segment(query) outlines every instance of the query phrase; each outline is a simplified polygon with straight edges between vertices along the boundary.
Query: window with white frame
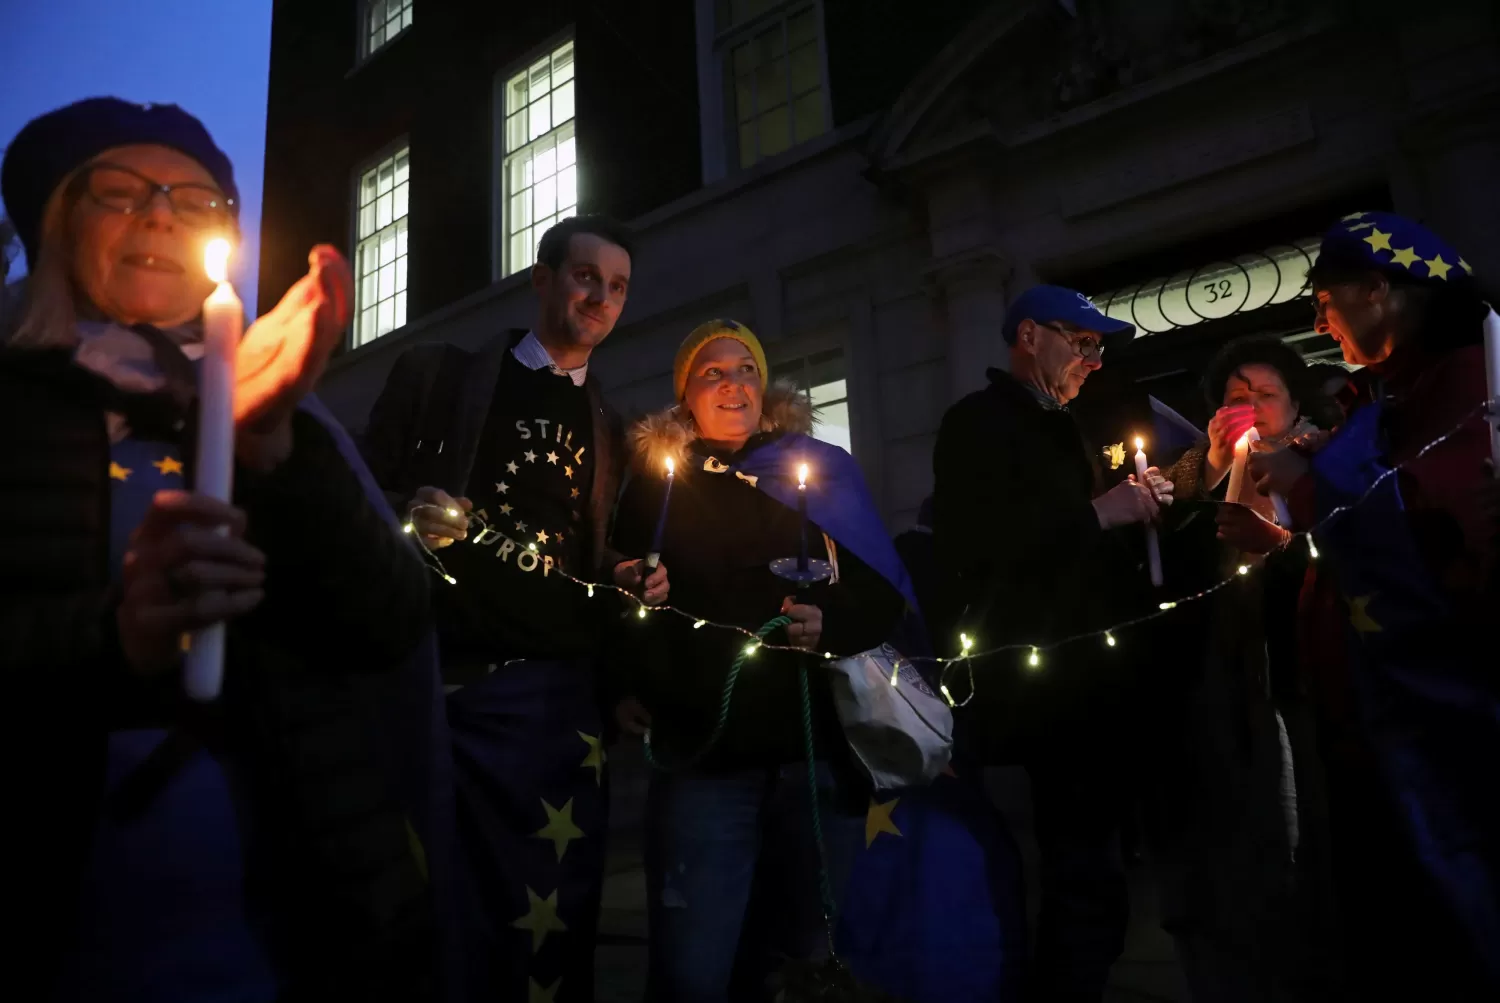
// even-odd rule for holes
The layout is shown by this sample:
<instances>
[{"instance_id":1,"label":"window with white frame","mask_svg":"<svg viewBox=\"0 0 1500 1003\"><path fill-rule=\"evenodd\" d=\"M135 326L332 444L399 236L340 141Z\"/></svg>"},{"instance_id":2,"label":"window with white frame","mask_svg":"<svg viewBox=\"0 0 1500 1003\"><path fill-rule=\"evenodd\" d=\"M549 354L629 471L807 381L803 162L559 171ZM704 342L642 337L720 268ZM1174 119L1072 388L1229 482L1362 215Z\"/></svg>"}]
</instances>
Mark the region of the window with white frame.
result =
<instances>
[{"instance_id":1,"label":"window with white frame","mask_svg":"<svg viewBox=\"0 0 1500 1003\"><path fill-rule=\"evenodd\" d=\"M368 58L412 25L413 0L363 0L361 23L361 58Z\"/></svg>"},{"instance_id":2,"label":"window with white frame","mask_svg":"<svg viewBox=\"0 0 1500 1003\"><path fill-rule=\"evenodd\" d=\"M574 111L574 46L571 39L550 50L507 79L503 97L503 162L500 186L500 234L501 274L507 276L530 266L534 261L537 244L545 230L560 220L578 214L578 182Z\"/></svg>"},{"instance_id":3,"label":"window with white frame","mask_svg":"<svg viewBox=\"0 0 1500 1003\"><path fill-rule=\"evenodd\" d=\"M409 168L409 147L404 146L360 174L356 190L357 225L355 262L356 284L356 307L353 347L363 345L404 325L407 318Z\"/></svg>"},{"instance_id":4,"label":"window with white frame","mask_svg":"<svg viewBox=\"0 0 1500 1003\"><path fill-rule=\"evenodd\" d=\"M810 400L815 410L816 419L812 433L813 437L852 452L851 422L849 413L846 368L842 349L834 348L791 361L780 363L775 367L776 376L792 378Z\"/></svg>"},{"instance_id":5,"label":"window with white frame","mask_svg":"<svg viewBox=\"0 0 1500 1003\"><path fill-rule=\"evenodd\" d=\"M724 67L735 154L739 166L743 169L828 131L829 123L818 6L806 0L718 0L719 50Z\"/></svg>"}]
</instances>

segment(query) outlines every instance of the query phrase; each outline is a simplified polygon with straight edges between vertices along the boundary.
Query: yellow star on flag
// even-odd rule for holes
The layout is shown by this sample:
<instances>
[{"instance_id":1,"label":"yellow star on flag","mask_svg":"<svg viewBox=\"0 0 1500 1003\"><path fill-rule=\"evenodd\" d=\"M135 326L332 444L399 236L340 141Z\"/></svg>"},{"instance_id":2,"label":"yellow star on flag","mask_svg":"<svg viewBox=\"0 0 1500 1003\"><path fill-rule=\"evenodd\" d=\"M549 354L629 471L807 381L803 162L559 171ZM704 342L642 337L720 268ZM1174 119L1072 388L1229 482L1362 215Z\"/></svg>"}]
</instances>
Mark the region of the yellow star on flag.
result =
<instances>
[{"instance_id":1,"label":"yellow star on flag","mask_svg":"<svg viewBox=\"0 0 1500 1003\"><path fill-rule=\"evenodd\" d=\"M115 461L111 461L109 465L109 477L121 481L126 481L133 471L132 468L125 468Z\"/></svg>"},{"instance_id":2,"label":"yellow star on flag","mask_svg":"<svg viewBox=\"0 0 1500 1003\"><path fill-rule=\"evenodd\" d=\"M168 456L160 460L152 462L152 465L157 468L163 476L171 474L183 475L183 467L181 461L175 458Z\"/></svg>"},{"instance_id":3,"label":"yellow star on flag","mask_svg":"<svg viewBox=\"0 0 1500 1003\"><path fill-rule=\"evenodd\" d=\"M1383 631L1381 625L1372 617L1367 607L1374 598L1373 594L1359 597L1352 597L1347 600L1349 607L1351 624L1357 633L1365 634Z\"/></svg>"},{"instance_id":4,"label":"yellow star on flag","mask_svg":"<svg viewBox=\"0 0 1500 1003\"><path fill-rule=\"evenodd\" d=\"M1413 265L1422 259L1415 252L1413 247L1402 249L1393 249L1393 263L1399 264L1409 269Z\"/></svg>"},{"instance_id":5,"label":"yellow star on flag","mask_svg":"<svg viewBox=\"0 0 1500 1003\"><path fill-rule=\"evenodd\" d=\"M1454 265L1445 261L1440 253L1432 259L1424 260L1428 268L1429 276L1446 280L1447 274Z\"/></svg>"},{"instance_id":6,"label":"yellow star on flag","mask_svg":"<svg viewBox=\"0 0 1500 1003\"><path fill-rule=\"evenodd\" d=\"M877 803L872 797L865 824L865 835L867 849L871 846L880 833L887 833L901 838L902 833L893 821L892 814L901 798L895 798L884 804Z\"/></svg>"},{"instance_id":7,"label":"yellow star on flag","mask_svg":"<svg viewBox=\"0 0 1500 1003\"><path fill-rule=\"evenodd\" d=\"M533 954L539 951L548 932L567 932L567 927L557 915L558 901L558 894L556 890L544 899L527 885L526 890L529 906L526 914L511 924L514 928L529 930L532 934Z\"/></svg>"},{"instance_id":8,"label":"yellow star on flag","mask_svg":"<svg viewBox=\"0 0 1500 1003\"><path fill-rule=\"evenodd\" d=\"M1372 250L1391 250L1391 246L1389 241L1392 234L1380 231L1378 228L1374 228L1369 236L1363 238L1364 242L1370 244Z\"/></svg>"},{"instance_id":9,"label":"yellow star on flag","mask_svg":"<svg viewBox=\"0 0 1500 1003\"><path fill-rule=\"evenodd\" d=\"M596 772L596 785L602 784L602 772L606 760L606 756L600 738L578 731L578 736L589 746L589 753L579 766L583 768L594 768Z\"/></svg>"},{"instance_id":10,"label":"yellow star on flag","mask_svg":"<svg viewBox=\"0 0 1500 1003\"><path fill-rule=\"evenodd\" d=\"M571 840L585 838L585 834L574 822L572 818L573 799L570 798L560 810L554 808L543 798L542 805L548 820L547 825L532 834L534 838L548 839L554 843L558 861L561 862Z\"/></svg>"},{"instance_id":11,"label":"yellow star on flag","mask_svg":"<svg viewBox=\"0 0 1500 1003\"><path fill-rule=\"evenodd\" d=\"M553 1003L563 978L559 977L550 987L544 988L534 979L528 979L528 1003Z\"/></svg>"},{"instance_id":12,"label":"yellow star on flag","mask_svg":"<svg viewBox=\"0 0 1500 1003\"><path fill-rule=\"evenodd\" d=\"M1458 263L1461 268L1469 275L1474 275L1474 268L1464 259L1460 256Z\"/></svg>"}]
</instances>

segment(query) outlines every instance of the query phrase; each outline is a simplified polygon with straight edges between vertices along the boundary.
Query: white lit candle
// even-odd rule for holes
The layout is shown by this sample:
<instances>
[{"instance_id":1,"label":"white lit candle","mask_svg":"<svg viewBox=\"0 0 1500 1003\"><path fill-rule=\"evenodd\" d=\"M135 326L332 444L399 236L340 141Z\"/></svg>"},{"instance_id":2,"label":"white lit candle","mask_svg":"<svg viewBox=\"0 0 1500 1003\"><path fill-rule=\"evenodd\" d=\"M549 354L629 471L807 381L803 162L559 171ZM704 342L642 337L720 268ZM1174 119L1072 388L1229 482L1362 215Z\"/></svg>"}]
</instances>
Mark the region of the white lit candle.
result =
<instances>
[{"instance_id":1,"label":"white lit candle","mask_svg":"<svg viewBox=\"0 0 1500 1003\"><path fill-rule=\"evenodd\" d=\"M1146 539L1150 578L1153 586L1160 587L1163 583L1158 531L1155 525L1148 523L1146 527ZM1147 478L1148 461L1144 449L1144 440L1138 436L1134 441L1137 448L1134 458L1138 482L1148 485Z\"/></svg>"},{"instance_id":2,"label":"white lit candle","mask_svg":"<svg viewBox=\"0 0 1500 1003\"><path fill-rule=\"evenodd\" d=\"M199 371L199 402L200 406L195 476L195 490L225 502L231 498L234 451L234 397L236 352L243 329L243 305L226 277L230 248L229 242L221 238L210 241L205 251L205 270L217 286L203 305L204 352ZM223 673L225 626L221 621L194 633L185 661L184 687L190 698L202 702L215 700L220 692Z\"/></svg>"},{"instance_id":3,"label":"white lit candle","mask_svg":"<svg viewBox=\"0 0 1500 1003\"><path fill-rule=\"evenodd\" d=\"M1225 498L1228 502L1239 503L1247 462L1250 442L1259 439L1258 431L1252 427L1244 433L1236 443Z\"/></svg>"}]
</instances>

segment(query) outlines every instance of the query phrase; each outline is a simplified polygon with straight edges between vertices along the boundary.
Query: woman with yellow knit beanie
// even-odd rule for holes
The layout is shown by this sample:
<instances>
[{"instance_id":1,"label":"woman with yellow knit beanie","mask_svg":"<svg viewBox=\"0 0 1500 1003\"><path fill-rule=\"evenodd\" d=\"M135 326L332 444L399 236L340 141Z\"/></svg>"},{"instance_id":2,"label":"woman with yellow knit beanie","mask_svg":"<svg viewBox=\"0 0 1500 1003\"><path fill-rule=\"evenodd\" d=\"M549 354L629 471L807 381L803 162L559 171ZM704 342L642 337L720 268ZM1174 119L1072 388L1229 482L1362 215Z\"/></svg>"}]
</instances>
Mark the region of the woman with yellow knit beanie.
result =
<instances>
[{"instance_id":1,"label":"woman with yellow knit beanie","mask_svg":"<svg viewBox=\"0 0 1500 1003\"><path fill-rule=\"evenodd\" d=\"M716 624L731 624L753 631L782 613L792 622L767 636L766 643L848 656L878 646L889 637L907 606L905 578L851 456L808 435L814 418L808 396L791 384L771 384L763 348L749 328L732 320L714 320L689 333L673 363L675 405L643 420L631 431L637 468L621 499L613 545L632 556L657 552L670 573L672 606ZM775 957L814 961L828 949L819 894L819 858L812 836L798 671L806 656L763 648L740 672L721 724L725 675L745 643L744 635L662 612L632 623L623 682L636 710L621 725L650 726L649 749L656 764L647 809L647 861L651 930L649 998L660 1003L754 997L771 973ZM823 830L835 889L862 834L866 793L855 778L826 677L813 663L809 676ZM802 538L796 470L808 466L807 556L837 564L837 578L801 589L770 571L771 561L798 554ZM676 466L663 529L656 540L670 458ZM851 530L837 510L862 513L865 521Z\"/></svg>"}]
</instances>

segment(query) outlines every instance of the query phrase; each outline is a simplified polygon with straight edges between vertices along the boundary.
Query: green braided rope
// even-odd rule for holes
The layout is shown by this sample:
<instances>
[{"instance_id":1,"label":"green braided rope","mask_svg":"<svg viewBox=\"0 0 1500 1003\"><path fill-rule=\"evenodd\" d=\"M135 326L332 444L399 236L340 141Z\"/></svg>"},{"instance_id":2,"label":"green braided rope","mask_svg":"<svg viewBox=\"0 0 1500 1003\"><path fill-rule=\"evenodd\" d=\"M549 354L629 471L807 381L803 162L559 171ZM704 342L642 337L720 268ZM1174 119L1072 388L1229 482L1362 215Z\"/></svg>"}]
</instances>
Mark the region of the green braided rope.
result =
<instances>
[{"instance_id":1,"label":"green braided rope","mask_svg":"<svg viewBox=\"0 0 1500 1003\"><path fill-rule=\"evenodd\" d=\"M836 908L828 871L826 848L822 829L813 734L812 710L807 666L805 660L798 667L801 694L801 712L809 788L812 827L819 858L819 889L822 900L825 924L829 945L830 957L834 957L834 917Z\"/></svg>"},{"instance_id":2,"label":"green braided rope","mask_svg":"<svg viewBox=\"0 0 1500 1003\"><path fill-rule=\"evenodd\" d=\"M734 689L741 670L752 653L748 646L735 657L725 679L717 721L709 737L698 750L681 762L669 765L663 764L654 753L649 728L644 738L644 753L647 763L656 769L674 772L689 768L701 761L720 739L726 727ZM766 623L756 631L756 636L761 639L792 622L789 617L779 615Z\"/></svg>"}]
</instances>

